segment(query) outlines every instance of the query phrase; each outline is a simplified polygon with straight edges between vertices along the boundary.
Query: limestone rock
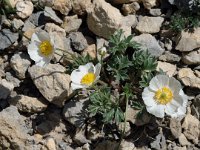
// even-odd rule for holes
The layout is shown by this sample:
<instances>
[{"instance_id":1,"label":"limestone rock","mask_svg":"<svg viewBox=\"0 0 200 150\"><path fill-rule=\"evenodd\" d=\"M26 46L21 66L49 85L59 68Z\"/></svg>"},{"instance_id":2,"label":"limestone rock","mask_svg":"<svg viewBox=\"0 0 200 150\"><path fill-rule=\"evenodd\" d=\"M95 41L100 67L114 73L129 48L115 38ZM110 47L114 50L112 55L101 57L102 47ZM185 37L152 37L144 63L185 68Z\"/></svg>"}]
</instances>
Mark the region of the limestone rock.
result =
<instances>
[{"instance_id":1,"label":"limestone rock","mask_svg":"<svg viewBox=\"0 0 200 150\"><path fill-rule=\"evenodd\" d=\"M0 99L5 99L9 96L11 92L14 88L14 87L13 83L6 81L8 80L2 79L0 77L0 92L1 90L0 95Z\"/></svg>"},{"instance_id":2,"label":"limestone rock","mask_svg":"<svg viewBox=\"0 0 200 150\"><path fill-rule=\"evenodd\" d=\"M116 4L122 4L129 3L137 1L140 1L138 0L112 0L110 1Z\"/></svg>"},{"instance_id":3,"label":"limestone rock","mask_svg":"<svg viewBox=\"0 0 200 150\"><path fill-rule=\"evenodd\" d=\"M24 1L22 0L9 0L9 5L10 3L11 8L15 8L16 4L20 1Z\"/></svg>"},{"instance_id":4,"label":"limestone rock","mask_svg":"<svg viewBox=\"0 0 200 150\"><path fill-rule=\"evenodd\" d=\"M88 44L86 39L81 32L73 32L69 34L69 38L71 39L71 43L74 49L74 50L81 51L83 51L86 47L87 49Z\"/></svg>"},{"instance_id":5,"label":"limestone rock","mask_svg":"<svg viewBox=\"0 0 200 150\"><path fill-rule=\"evenodd\" d=\"M89 45L87 48L85 48L82 54L85 56L88 54L93 58L96 58L97 54L96 49L96 45L94 44Z\"/></svg>"},{"instance_id":6,"label":"limestone rock","mask_svg":"<svg viewBox=\"0 0 200 150\"><path fill-rule=\"evenodd\" d=\"M159 57L159 60L169 62L169 63L172 62L179 62L181 59L182 58L178 55L172 53L168 51L167 50L164 54Z\"/></svg>"},{"instance_id":7,"label":"limestone rock","mask_svg":"<svg viewBox=\"0 0 200 150\"><path fill-rule=\"evenodd\" d=\"M160 17L152 17L144 16L146 17L142 17L139 21L139 22L136 27L137 30L142 33L158 33L160 30L162 24L164 20L164 18Z\"/></svg>"},{"instance_id":8,"label":"limestone rock","mask_svg":"<svg viewBox=\"0 0 200 150\"><path fill-rule=\"evenodd\" d=\"M183 133L181 133L178 139L180 144L182 145L180 146L186 146L191 144L187 139Z\"/></svg>"},{"instance_id":9,"label":"limestone rock","mask_svg":"<svg viewBox=\"0 0 200 150\"><path fill-rule=\"evenodd\" d=\"M63 22L56 14L54 10L50 7L47 7L46 5L44 12L44 14L45 16L50 18L57 23L62 24L60 23L64 23Z\"/></svg>"},{"instance_id":10,"label":"limestone rock","mask_svg":"<svg viewBox=\"0 0 200 150\"><path fill-rule=\"evenodd\" d=\"M0 116L0 148L3 149L13 149L17 150L28 149L33 149L27 145L31 139L29 135L27 134L28 130L24 127L26 126L23 118L19 113L17 110L17 108L13 106L11 106L1 111Z\"/></svg>"},{"instance_id":11,"label":"limestone rock","mask_svg":"<svg viewBox=\"0 0 200 150\"><path fill-rule=\"evenodd\" d=\"M180 120L179 120L175 118L171 118L170 121L170 128L171 132L175 139L176 137L176 139L180 137L178 136L180 136L182 132L182 128Z\"/></svg>"},{"instance_id":12,"label":"limestone rock","mask_svg":"<svg viewBox=\"0 0 200 150\"><path fill-rule=\"evenodd\" d=\"M153 56L157 57L161 56L164 51L164 49L162 49L155 38L156 37L154 37L150 34L141 34L141 35L133 37L133 41L135 41L141 44L143 49L148 49L149 53Z\"/></svg>"},{"instance_id":13,"label":"limestone rock","mask_svg":"<svg viewBox=\"0 0 200 150\"><path fill-rule=\"evenodd\" d=\"M123 4L122 8L123 14L127 15L130 14L135 14L137 10L138 11L140 9L140 5L136 2L132 2L134 3L127 4Z\"/></svg>"},{"instance_id":14,"label":"limestone rock","mask_svg":"<svg viewBox=\"0 0 200 150\"><path fill-rule=\"evenodd\" d=\"M24 79L25 77L26 72L28 68L31 64L30 59L29 61L29 56L27 54L21 53L16 53L16 54L12 56L10 63L12 68L16 73L16 76L20 79Z\"/></svg>"},{"instance_id":15,"label":"limestone rock","mask_svg":"<svg viewBox=\"0 0 200 150\"><path fill-rule=\"evenodd\" d=\"M192 140L194 144L197 144L199 140L200 131L199 126L199 120L193 116L189 114L187 114L183 122L182 126L184 130L183 134L185 135L188 140Z\"/></svg>"},{"instance_id":16,"label":"limestone rock","mask_svg":"<svg viewBox=\"0 0 200 150\"><path fill-rule=\"evenodd\" d=\"M50 2L52 3L48 5L54 6L53 7L53 9L54 9L61 12L62 14L67 15L68 15L68 14L72 9L72 1L70 0L51 0ZM46 2L47 4L49 0L45 0Z\"/></svg>"},{"instance_id":17,"label":"limestone rock","mask_svg":"<svg viewBox=\"0 0 200 150\"><path fill-rule=\"evenodd\" d=\"M60 107L62 107L67 98L71 93L70 84L70 75L69 75L65 73L66 69L62 66L58 64L50 64L43 68L35 65L28 69L28 71L34 83L42 95L50 102Z\"/></svg>"},{"instance_id":18,"label":"limestone rock","mask_svg":"<svg viewBox=\"0 0 200 150\"><path fill-rule=\"evenodd\" d=\"M76 132L76 133L73 139L78 145L82 145L88 143L92 142L91 141L87 139L85 135L85 131L82 129L78 129Z\"/></svg>"},{"instance_id":19,"label":"limestone rock","mask_svg":"<svg viewBox=\"0 0 200 150\"><path fill-rule=\"evenodd\" d=\"M19 29L24 25L24 22L22 20L14 18L12 22L13 27L18 30Z\"/></svg>"},{"instance_id":20,"label":"limestone rock","mask_svg":"<svg viewBox=\"0 0 200 150\"><path fill-rule=\"evenodd\" d=\"M185 86L191 86L189 87L199 88L200 90L200 76L195 75L193 71L189 68L183 68L179 70L178 74L178 78L182 81Z\"/></svg>"},{"instance_id":21,"label":"limestone rock","mask_svg":"<svg viewBox=\"0 0 200 150\"><path fill-rule=\"evenodd\" d=\"M184 55L182 59L185 64L192 65L199 65L200 63L200 49L196 51L193 51L185 55Z\"/></svg>"},{"instance_id":22,"label":"limestone rock","mask_svg":"<svg viewBox=\"0 0 200 150\"><path fill-rule=\"evenodd\" d=\"M86 10L89 8L92 3L91 4L91 0L73 0L72 2L73 12L78 15L82 15L86 14Z\"/></svg>"},{"instance_id":23,"label":"limestone rock","mask_svg":"<svg viewBox=\"0 0 200 150\"><path fill-rule=\"evenodd\" d=\"M157 0L140 0L142 1L144 6L146 9L150 9L155 6L157 5Z\"/></svg>"},{"instance_id":24,"label":"limestone rock","mask_svg":"<svg viewBox=\"0 0 200 150\"><path fill-rule=\"evenodd\" d=\"M82 20L77 17L79 16L75 15L73 16L66 16L64 19L64 23L63 21L62 27L65 29L66 33L75 32L77 31L82 23Z\"/></svg>"},{"instance_id":25,"label":"limestone rock","mask_svg":"<svg viewBox=\"0 0 200 150\"><path fill-rule=\"evenodd\" d=\"M131 33L131 26L135 25L137 21L135 15L130 15L125 17L123 16L122 15L119 10L103 0L94 0L93 3L93 7L90 7L92 8L88 10L88 15L87 20L88 28L95 34L101 37L103 37L107 39L118 29L120 29L124 30L126 36L130 35Z\"/></svg>"},{"instance_id":26,"label":"limestone rock","mask_svg":"<svg viewBox=\"0 0 200 150\"><path fill-rule=\"evenodd\" d=\"M63 110L63 113L65 120L69 121L69 122L77 127L81 127L82 124L86 118L85 118L84 114L85 108L86 108L88 104L88 100L83 100L77 101L76 99L74 100L70 100L70 102L66 103Z\"/></svg>"},{"instance_id":27,"label":"limestone rock","mask_svg":"<svg viewBox=\"0 0 200 150\"><path fill-rule=\"evenodd\" d=\"M13 33L8 29L4 29L0 31L0 42L1 40L0 45L0 51L5 49L6 48L7 48L12 45L12 44L18 40L19 34L17 33Z\"/></svg>"},{"instance_id":28,"label":"limestone rock","mask_svg":"<svg viewBox=\"0 0 200 150\"><path fill-rule=\"evenodd\" d=\"M18 3L17 1L16 8L16 12L19 17L23 19L28 17L32 14L33 10L33 3L30 1L19 1Z\"/></svg>"},{"instance_id":29,"label":"limestone rock","mask_svg":"<svg viewBox=\"0 0 200 150\"><path fill-rule=\"evenodd\" d=\"M179 37L178 38L176 49L182 52L192 51L192 50L200 47L200 27L195 29L194 28L194 32L182 31Z\"/></svg>"},{"instance_id":30,"label":"limestone rock","mask_svg":"<svg viewBox=\"0 0 200 150\"><path fill-rule=\"evenodd\" d=\"M159 71L161 69L170 77L174 76L176 73L176 69L177 69L176 65L175 65L165 62L158 61L157 69L155 70Z\"/></svg>"},{"instance_id":31,"label":"limestone rock","mask_svg":"<svg viewBox=\"0 0 200 150\"><path fill-rule=\"evenodd\" d=\"M9 103L17 107L19 111L24 112L31 113L35 113L44 111L47 107L47 103L44 99L40 99L36 98L23 95L18 95L20 96L17 96L10 100Z\"/></svg>"}]
</instances>

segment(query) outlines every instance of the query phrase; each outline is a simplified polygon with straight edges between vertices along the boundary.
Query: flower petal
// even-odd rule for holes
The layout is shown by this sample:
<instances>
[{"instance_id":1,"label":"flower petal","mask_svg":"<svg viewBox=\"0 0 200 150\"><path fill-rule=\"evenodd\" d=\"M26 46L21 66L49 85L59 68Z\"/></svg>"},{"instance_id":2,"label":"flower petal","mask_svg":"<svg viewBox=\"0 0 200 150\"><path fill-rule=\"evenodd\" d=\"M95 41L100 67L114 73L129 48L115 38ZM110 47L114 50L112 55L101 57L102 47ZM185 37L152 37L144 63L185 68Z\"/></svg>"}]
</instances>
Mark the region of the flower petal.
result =
<instances>
[{"instance_id":1,"label":"flower petal","mask_svg":"<svg viewBox=\"0 0 200 150\"><path fill-rule=\"evenodd\" d=\"M155 93L151 91L150 90L148 87L146 87L143 92L142 95L143 100L146 106L153 106L157 105L153 97L154 97Z\"/></svg>"},{"instance_id":2,"label":"flower petal","mask_svg":"<svg viewBox=\"0 0 200 150\"><path fill-rule=\"evenodd\" d=\"M37 34L35 33L33 33L31 39L31 43L37 41L37 42L41 42L40 39L39 39Z\"/></svg>"},{"instance_id":3,"label":"flower petal","mask_svg":"<svg viewBox=\"0 0 200 150\"><path fill-rule=\"evenodd\" d=\"M71 85L72 90L80 89L85 87L85 86L80 84L76 84L72 82Z\"/></svg>"},{"instance_id":4,"label":"flower petal","mask_svg":"<svg viewBox=\"0 0 200 150\"><path fill-rule=\"evenodd\" d=\"M166 105L165 111L167 115L171 116L177 112L178 109L179 108L173 105L171 104L173 103L170 103Z\"/></svg>"},{"instance_id":5,"label":"flower petal","mask_svg":"<svg viewBox=\"0 0 200 150\"><path fill-rule=\"evenodd\" d=\"M172 91L174 94L178 94L181 89L181 85L180 82L173 77L172 76L169 80L169 87Z\"/></svg>"},{"instance_id":6,"label":"flower petal","mask_svg":"<svg viewBox=\"0 0 200 150\"><path fill-rule=\"evenodd\" d=\"M30 58L36 62L37 62L43 59L43 57L39 55L37 46L33 43L32 43L28 45L28 53L30 57Z\"/></svg>"},{"instance_id":7,"label":"flower petal","mask_svg":"<svg viewBox=\"0 0 200 150\"><path fill-rule=\"evenodd\" d=\"M50 37L48 33L47 32L42 30L43 31L37 32L37 35L40 41L50 41Z\"/></svg>"},{"instance_id":8,"label":"flower petal","mask_svg":"<svg viewBox=\"0 0 200 150\"><path fill-rule=\"evenodd\" d=\"M165 117L164 116L165 105L157 105L150 107L146 107L147 111L151 114L152 114L157 117L161 118Z\"/></svg>"},{"instance_id":9,"label":"flower petal","mask_svg":"<svg viewBox=\"0 0 200 150\"><path fill-rule=\"evenodd\" d=\"M83 68L82 70L78 69L74 69L76 70L73 70L70 77L72 82L76 83L77 84L81 84L81 81L84 75L87 74L86 70L83 71Z\"/></svg>"},{"instance_id":10,"label":"flower petal","mask_svg":"<svg viewBox=\"0 0 200 150\"><path fill-rule=\"evenodd\" d=\"M165 75L158 75L154 77L153 77L149 84L150 89L154 91L158 91L156 90L163 88L164 86L168 86L169 81L169 77Z\"/></svg>"}]
</instances>

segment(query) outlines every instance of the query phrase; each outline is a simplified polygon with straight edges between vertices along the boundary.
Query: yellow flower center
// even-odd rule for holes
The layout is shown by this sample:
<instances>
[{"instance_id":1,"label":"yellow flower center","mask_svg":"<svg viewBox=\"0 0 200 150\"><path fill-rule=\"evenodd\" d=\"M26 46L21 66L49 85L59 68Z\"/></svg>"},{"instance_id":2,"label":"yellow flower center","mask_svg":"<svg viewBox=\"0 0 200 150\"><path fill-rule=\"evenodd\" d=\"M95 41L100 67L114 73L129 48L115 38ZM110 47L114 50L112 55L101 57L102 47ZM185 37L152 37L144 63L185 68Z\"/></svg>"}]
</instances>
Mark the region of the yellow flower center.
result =
<instances>
[{"instance_id":1,"label":"yellow flower center","mask_svg":"<svg viewBox=\"0 0 200 150\"><path fill-rule=\"evenodd\" d=\"M154 99L160 104L165 105L170 102L171 102L172 98L173 100L173 95L172 91L168 88L167 87L163 87L163 88L156 91L155 94Z\"/></svg>"},{"instance_id":2,"label":"yellow flower center","mask_svg":"<svg viewBox=\"0 0 200 150\"><path fill-rule=\"evenodd\" d=\"M40 52L42 55L47 57L53 53L53 48L50 42L48 41L44 41L40 43L39 48Z\"/></svg>"},{"instance_id":3,"label":"yellow flower center","mask_svg":"<svg viewBox=\"0 0 200 150\"><path fill-rule=\"evenodd\" d=\"M93 73L87 73L86 76L85 74L81 80L81 84L89 85L93 83L95 79L95 74Z\"/></svg>"}]
</instances>

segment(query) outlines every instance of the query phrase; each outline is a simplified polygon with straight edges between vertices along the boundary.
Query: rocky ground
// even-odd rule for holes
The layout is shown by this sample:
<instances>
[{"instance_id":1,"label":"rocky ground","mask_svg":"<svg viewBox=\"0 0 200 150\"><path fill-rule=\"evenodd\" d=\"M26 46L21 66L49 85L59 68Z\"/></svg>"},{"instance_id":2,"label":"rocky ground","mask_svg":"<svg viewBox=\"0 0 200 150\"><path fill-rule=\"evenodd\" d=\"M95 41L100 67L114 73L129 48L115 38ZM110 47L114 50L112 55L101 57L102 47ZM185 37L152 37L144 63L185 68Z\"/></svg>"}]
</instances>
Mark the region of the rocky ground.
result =
<instances>
[{"instance_id":1,"label":"rocky ground","mask_svg":"<svg viewBox=\"0 0 200 150\"><path fill-rule=\"evenodd\" d=\"M171 150L196 150L200 149L200 41L200 27L194 28L192 32L185 30L177 33L166 27L169 24L171 15L178 9L173 0L72 0L38 0L16 0L10 0L11 7L17 10L15 13L8 13L0 16L0 129L0 149L23 150L98 150L113 150L117 148L117 143L119 140L119 134L117 131L107 132L115 127L111 125L107 125L107 131L103 130L104 125L88 118L85 114L85 104L89 100L70 96L73 92L70 88L70 75L65 73L66 69L67 61L60 56L64 52L60 51L60 55L56 54L51 64L43 68L36 66L29 56L26 48L33 33L41 29L53 34L56 38L56 47L68 51L85 55L88 53L91 57L95 58L97 54L97 50L108 43L108 38L119 28L124 30L126 35L134 34L133 40L141 44L144 48L148 48L149 52L158 59L158 70L160 68L170 76L173 76L179 80L184 87L184 91L189 97L189 101L187 111L187 115L181 120L173 119L167 117L163 119L149 119L148 117L138 123L134 116L137 112L132 109L128 110L126 134L120 148L122 150L168 149Z\"/></svg>"}]
</instances>

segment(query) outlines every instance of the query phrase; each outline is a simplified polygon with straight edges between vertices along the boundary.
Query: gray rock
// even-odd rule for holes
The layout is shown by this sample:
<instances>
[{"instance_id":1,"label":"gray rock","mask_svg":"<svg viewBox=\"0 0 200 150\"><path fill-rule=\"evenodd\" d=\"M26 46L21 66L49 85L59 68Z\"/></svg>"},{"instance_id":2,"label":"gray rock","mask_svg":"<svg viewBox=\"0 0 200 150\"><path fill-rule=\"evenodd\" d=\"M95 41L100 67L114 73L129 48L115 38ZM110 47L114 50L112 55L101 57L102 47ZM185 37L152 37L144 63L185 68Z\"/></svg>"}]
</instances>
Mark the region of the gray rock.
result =
<instances>
[{"instance_id":1,"label":"gray rock","mask_svg":"<svg viewBox=\"0 0 200 150\"><path fill-rule=\"evenodd\" d=\"M103 37L107 39L118 29L120 29L124 30L126 36L130 35L131 33L131 27L137 23L137 20L135 15L131 15L124 17L117 8L114 7L110 4L104 1L100 0L97 0L93 1L93 7L90 8L92 9L88 9L88 13L87 20L88 28L95 34L101 37Z\"/></svg>"},{"instance_id":2,"label":"gray rock","mask_svg":"<svg viewBox=\"0 0 200 150\"><path fill-rule=\"evenodd\" d=\"M0 45L0 51L5 49L6 48L7 48L12 45L12 44L18 40L19 34L18 33L14 33L12 32L8 29L4 29L0 31L0 42L1 40Z\"/></svg>"},{"instance_id":3,"label":"gray rock","mask_svg":"<svg viewBox=\"0 0 200 150\"><path fill-rule=\"evenodd\" d=\"M122 8L123 14L127 15L130 14L135 14L137 10L138 11L140 9L140 5L136 2L132 2L134 3L127 4L123 4Z\"/></svg>"},{"instance_id":4,"label":"gray rock","mask_svg":"<svg viewBox=\"0 0 200 150\"><path fill-rule=\"evenodd\" d=\"M85 135L85 131L82 129L78 129L76 132L76 133L73 139L78 145L82 145L87 143L91 143L91 141L87 139Z\"/></svg>"},{"instance_id":5,"label":"gray rock","mask_svg":"<svg viewBox=\"0 0 200 150\"><path fill-rule=\"evenodd\" d=\"M165 51L165 53L159 57L159 61L160 60L168 62L179 62L181 59L182 58L178 55L172 53L168 51Z\"/></svg>"},{"instance_id":6,"label":"gray rock","mask_svg":"<svg viewBox=\"0 0 200 150\"><path fill-rule=\"evenodd\" d=\"M70 83L70 75L69 75L65 73L66 69L62 66L58 64L50 64L43 68L35 65L28 69L28 71L34 83L42 95L50 102L60 107L62 107L70 94L71 94Z\"/></svg>"},{"instance_id":7,"label":"gray rock","mask_svg":"<svg viewBox=\"0 0 200 150\"><path fill-rule=\"evenodd\" d=\"M44 99L40 99L36 98L23 95L19 95L15 97L14 98L9 100L9 102L10 104L15 106L17 107L19 111L23 112L32 113L36 113L44 111L47 107L47 103Z\"/></svg>"},{"instance_id":8,"label":"gray rock","mask_svg":"<svg viewBox=\"0 0 200 150\"><path fill-rule=\"evenodd\" d=\"M153 56L157 57L161 56L164 51L164 49L162 49L155 38L156 37L154 37L150 34L141 34L141 35L133 37L133 41L135 41L141 44L143 49L148 49L149 53Z\"/></svg>"},{"instance_id":9,"label":"gray rock","mask_svg":"<svg viewBox=\"0 0 200 150\"><path fill-rule=\"evenodd\" d=\"M14 18L12 22L13 27L18 30L19 29L24 25L24 22L22 20Z\"/></svg>"},{"instance_id":10,"label":"gray rock","mask_svg":"<svg viewBox=\"0 0 200 150\"><path fill-rule=\"evenodd\" d=\"M24 19L28 17L32 14L34 7L32 2L30 1L19 1L18 3L17 1L15 8L16 6L16 13L20 18Z\"/></svg>"},{"instance_id":11,"label":"gray rock","mask_svg":"<svg viewBox=\"0 0 200 150\"><path fill-rule=\"evenodd\" d=\"M1 90L0 95L0 99L5 99L9 96L11 92L14 88L14 87L13 83L6 81L8 80L2 79L0 77L0 92Z\"/></svg>"},{"instance_id":12,"label":"gray rock","mask_svg":"<svg viewBox=\"0 0 200 150\"><path fill-rule=\"evenodd\" d=\"M22 27L22 31L24 31L24 32L30 29L34 29L36 26L28 19L27 19L24 24L23 29Z\"/></svg>"},{"instance_id":13,"label":"gray rock","mask_svg":"<svg viewBox=\"0 0 200 150\"><path fill-rule=\"evenodd\" d=\"M85 109L87 106L89 102L88 99L84 100L79 100L79 101L75 99L70 100L68 103L66 103L64 107L63 112L64 119L68 121L72 124L77 127L81 127L83 124L86 118L86 114Z\"/></svg>"},{"instance_id":14,"label":"gray rock","mask_svg":"<svg viewBox=\"0 0 200 150\"><path fill-rule=\"evenodd\" d=\"M157 8L155 9L150 9L149 12L152 16L160 16L162 14L161 9Z\"/></svg>"},{"instance_id":15,"label":"gray rock","mask_svg":"<svg viewBox=\"0 0 200 150\"><path fill-rule=\"evenodd\" d=\"M74 49L78 51L83 51L86 47L87 49L88 44L86 39L81 32L73 32L69 34L69 37L71 41L71 43Z\"/></svg>"},{"instance_id":16,"label":"gray rock","mask_svg":"<svg viewBox=\"0 0 200 150\"><path fill-rule=\"evenodd\" d=\"M73 0L72 2L73 12L78 15L85 15L87 10L90 6L92 4L91 1L92 0Z\"/></svg>"},{"instance_id":17,"label":"gray rock","mask_svg":"<svg viewBox=\"0 0 200 150\"><path fill-rule=\"evenodd\" d=\"M56 14L54 10L50 7L47 7L46 5L44 12L44 14L45 16L50 18L57 23L62 24L60 23L64 23L63 22Z\"/></svg>"},{"instance_id":18,"label":"gray rock","mask_svg":"<svg viewBox=\"0 0 200 150\"><path fill-rule=\"evenodd\" d=\"M181 121L175 118L171 118L170 121L170 126L169 124L171 132L175 139L178 139L182 132L182 130Z\"/></svg>"},{"instance_id":19,"label":"gray rock","mask_svg":"<svg viewBox=\"0 0 200 150\"><path fill-rule=\"evenodd\" d=\"M13 55L11 59L10 64L12 68L15 72L17 77L20 79L24 79L26 76L25 77L28 68L31 64L30 60L28 55L24 53L17 53Z\"/></svg>"},{"instance_id":20,"label":"gray rock","mask_svg":"<svg viewBox=\"0 0 200 150\"><path fill-rule=\"evenodd\" d=\"M176 49L182 52L188 52L193 50L197 48L200 48L200 27L197 28L196 29L195 27L194 32L191 33L187 31L182 31L180 35L178 37L176 43L177 41L177 44Z\"/></svg>"},{"instance_id":21,"label":"gray rock","mask_svg":"<svg viewBox=\"0 0 200 150\"><path fill-rule=\"evenodd\" d=\"M142 17L139 21L139 22L136 27L137 30L142 33L158 33L160 30L162 24L164 20L164 18L162 17L151 17L146 16Z\"/></svg>"},{"instance_id":22,"label":"gray rock","mask_svg":"<svg viewBox=\"0 0 200 150\"><path fill-rule=\"evenodd\" d=\"M199 65L200 63L200 49L196 51L193 51L183 56L182 59L185 64L192 65Z\"/></svg>"},{"instance_id":23,"label":"gray rock","mask_svg":"<svg viewBox=\"0 0 200 150\"><path fill-rule=\"evenodd\" d=\"M17 108L13 106L11 106L1 111L0 116L0 148L3 149L13 149L17 150L28 149L32 149L29 144L30 144L32 140L30 136L27 134L28 132L27 128L25 128L26 124L25 125L24 119L19 113L17 110Z\"/></svg>"},{"instance_id":24,"label":"gray rock","mask_svg":"<svg viewBox=\"0 0 200 150\"><path fill-rule=\"evenodd\" d=\"M44 12L42 11L38 11L37 13L33 13L28 19L30 22L36 26L40 26L45 24L46 22L46 17L44 16Z\"/></svg>"},{"instance_id":25,"label":"gray rock","mask_svg":"<svg viewBox=\"0 0 200 150\"><path fill-rule=\"evenodd\" d=\"M82 20L77 17L79 16L75 15L73 16L66 16L64 19L64 23L63 21L62 27L65 29L66 33L75 32L77 31L82 23Z\"/></svg>"},{"instance_id":26,"label":"gray rock","mask_svg":"<svg viewBox=\"0 0 200 150\"><path fill-rule=\"evenodd\" d=\"M151 148L155 149L156 150L166 149L166 144L167 146L165 136L164 135L160 133L160 135L159 133L156 137L156 140L151 143Z\"/></svg>"},{"instance_id":27,"label":"gray rock","mask_svg":"<svg viewBox=\"0 0 200 150\"><path fill-rule=\"evenodd\" d=\"M21 82L18 78L14 77L10 72L6 72L6 80L14 85L14 87L19 87Z\"/></svg>"}]
</instances>

